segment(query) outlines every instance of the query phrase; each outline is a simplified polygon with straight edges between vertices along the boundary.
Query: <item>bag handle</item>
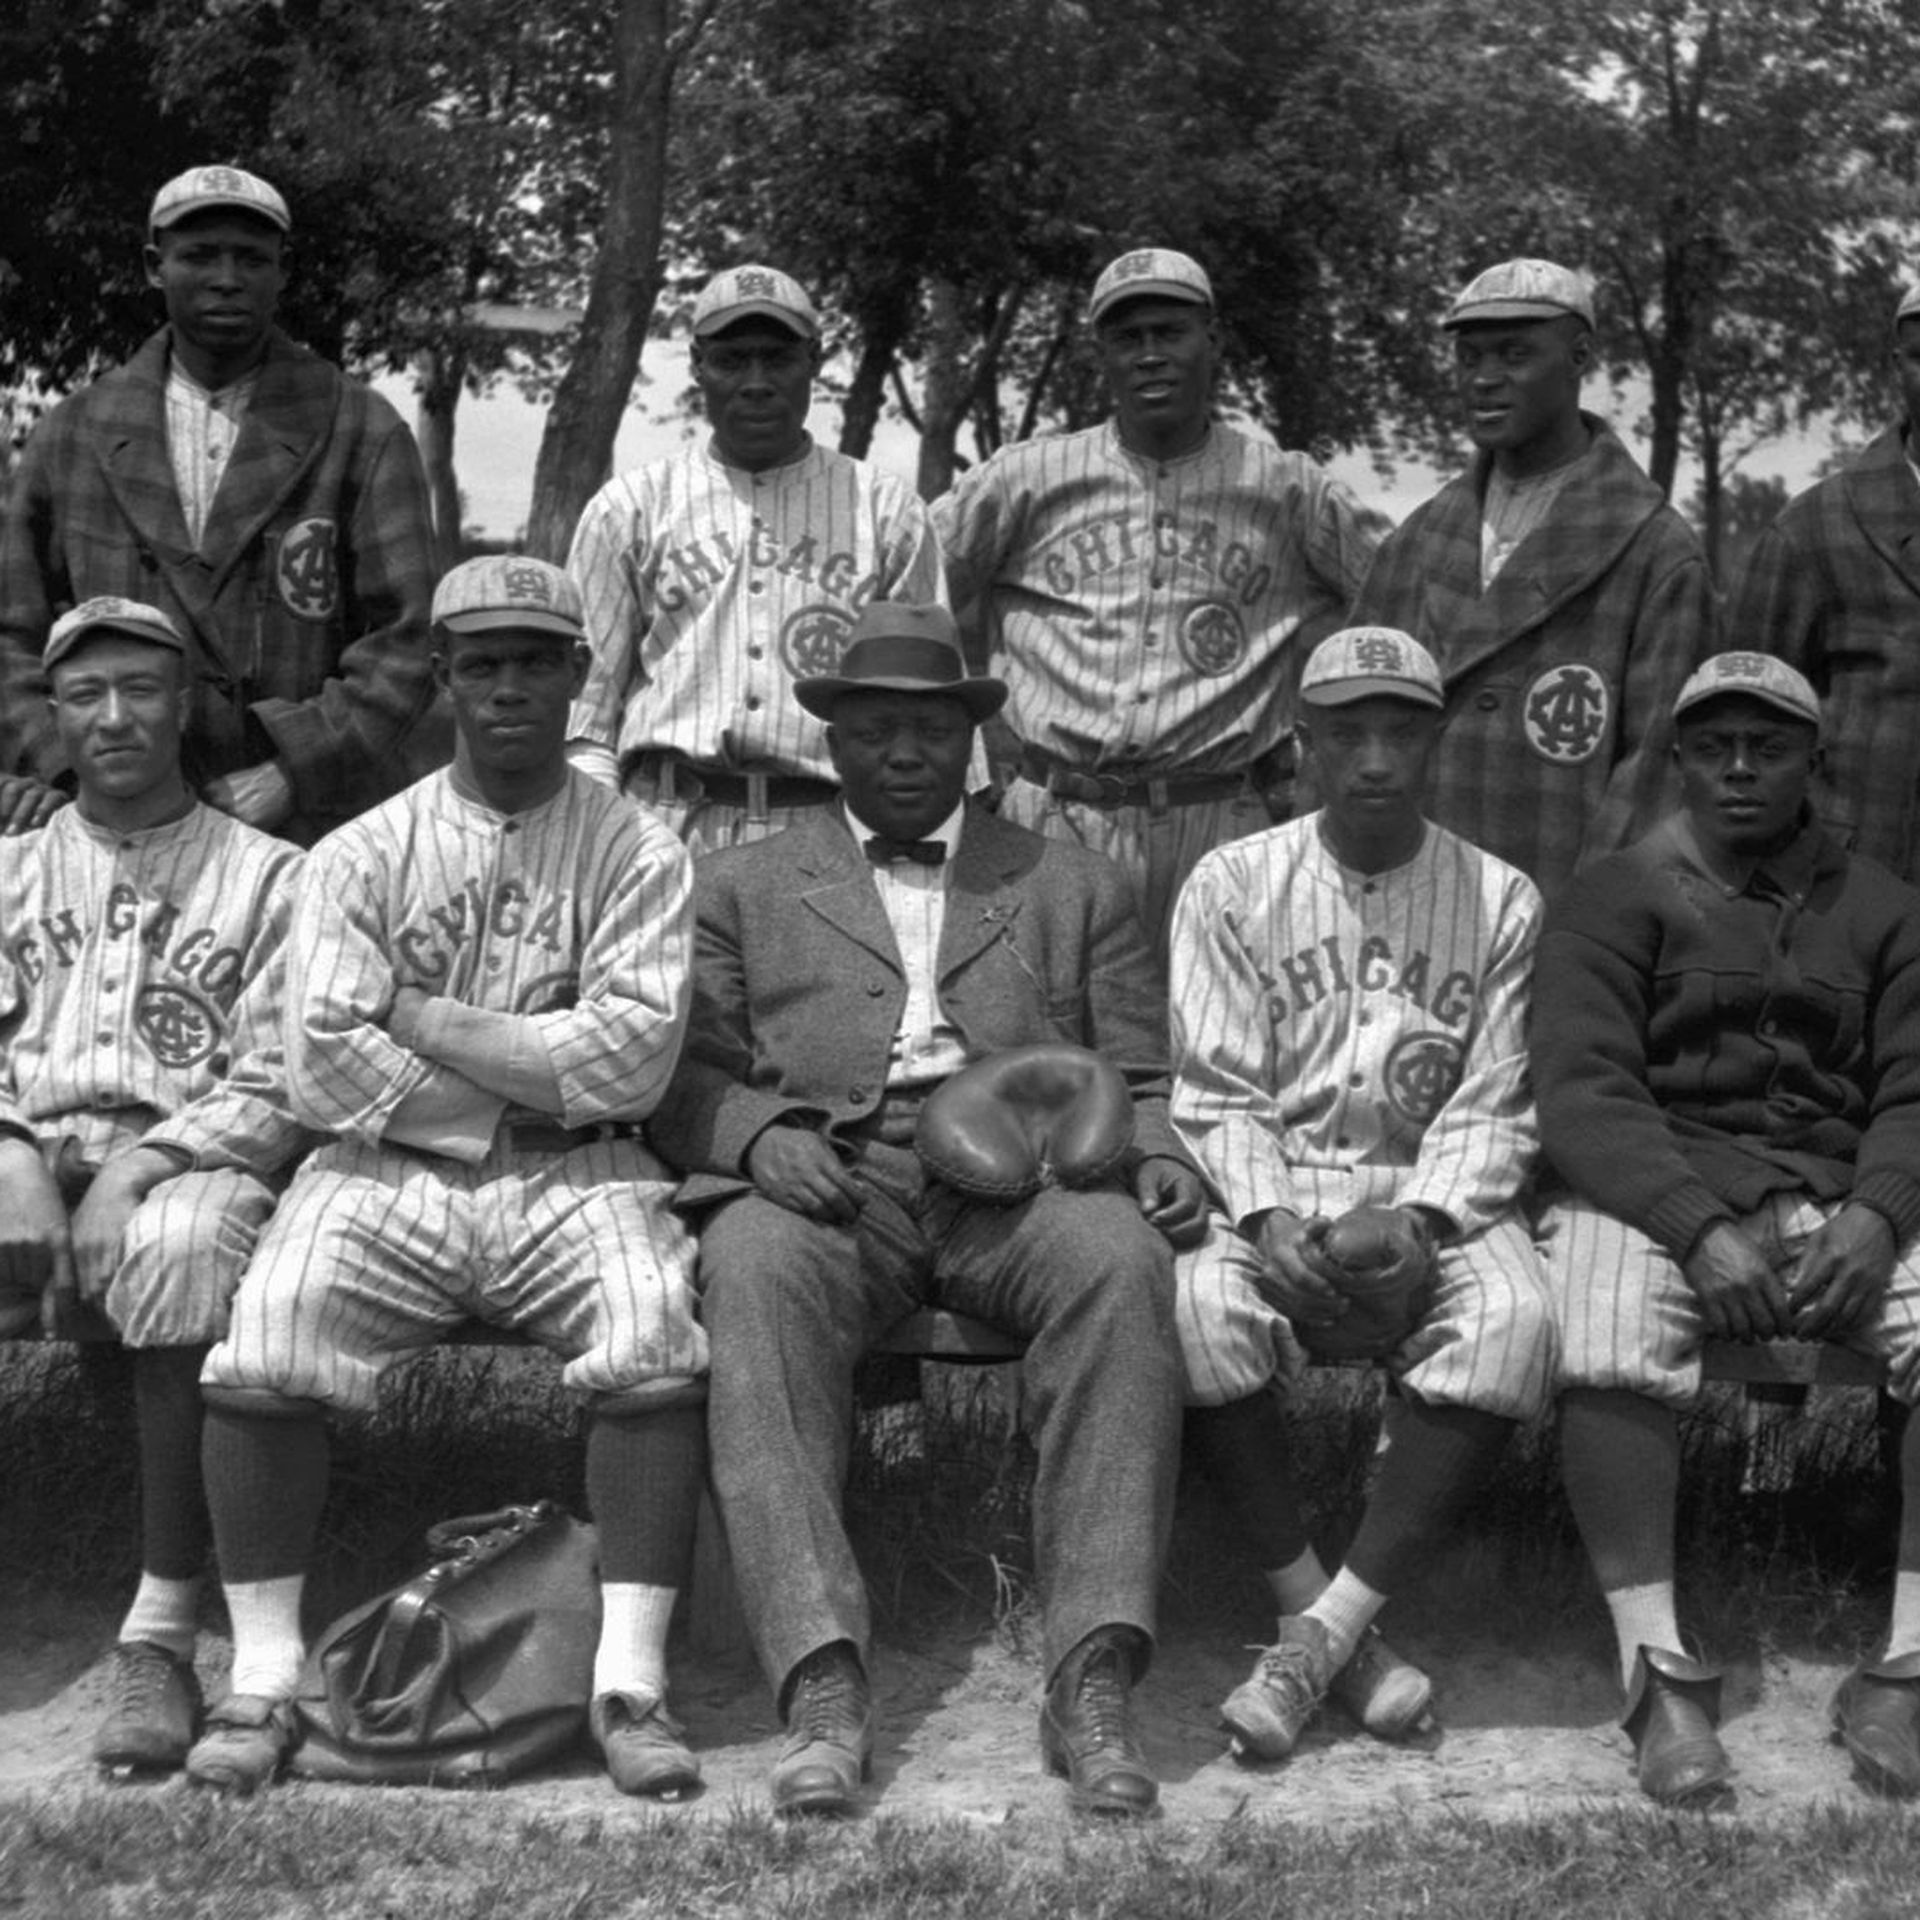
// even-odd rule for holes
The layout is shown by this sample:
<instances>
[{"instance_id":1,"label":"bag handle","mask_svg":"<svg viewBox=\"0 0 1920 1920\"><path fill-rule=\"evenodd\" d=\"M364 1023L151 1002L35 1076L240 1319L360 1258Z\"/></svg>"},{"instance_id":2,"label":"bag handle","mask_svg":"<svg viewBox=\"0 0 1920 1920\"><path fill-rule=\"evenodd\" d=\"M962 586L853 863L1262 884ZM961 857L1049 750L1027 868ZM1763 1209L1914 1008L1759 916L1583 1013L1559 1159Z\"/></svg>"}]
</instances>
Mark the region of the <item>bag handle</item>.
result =
<instances>
[{"instance_id":1,"label":"bag handle","mask_svg":"<svg viewBox=\"0 0 1920 1920\"><path fill-rule=\"evenodd\" d=\"M412 1637L436 1599L558 1516L556 1503L544 1500L529 1506L521 1505L435 1523L427 1529L426 1544L437 1561L392 1597L374 1654L372 1684L374 1698L391 1698L396 1693Z\"/></svg>"}]
</instances>

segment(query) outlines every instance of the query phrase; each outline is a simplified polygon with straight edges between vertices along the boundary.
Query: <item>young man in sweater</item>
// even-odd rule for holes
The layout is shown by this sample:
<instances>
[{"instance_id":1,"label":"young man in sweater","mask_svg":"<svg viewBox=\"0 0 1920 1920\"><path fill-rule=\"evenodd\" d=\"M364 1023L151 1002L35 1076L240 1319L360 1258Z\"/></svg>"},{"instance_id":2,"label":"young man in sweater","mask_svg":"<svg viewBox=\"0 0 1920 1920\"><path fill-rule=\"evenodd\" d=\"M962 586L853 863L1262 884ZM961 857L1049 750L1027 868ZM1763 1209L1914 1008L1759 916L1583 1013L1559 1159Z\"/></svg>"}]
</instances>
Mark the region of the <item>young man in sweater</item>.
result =
<instances>
[{"instance_id":1,"label":"young man in sweater","mask_svg":"<svg viewBox=\"0 0 1920 1920\"><path fill-rule=\"evenodd\" d=\"M1682 807L1639 841L1575 879L1550 914L1536 969L1532 1058L1545 1152L1569 1189L1547 1213L1546 1240L1561 1340L1563 1466L1569 1496L1614 1620L1639 1785L1657 1801L1698 1806L1727 1798L1732 1767L1717 1735L1719 1673L1683 1652L1673 1592L1679 1415L1699 1394L1703 1339L1828 1338L1876 1348L1888 1357L1893 1392L1910 1402L1920 1382L1920 895L1873 862L1849 855L1812 819L1805 796L1820 763L1820 705L1808 681L1781 661L1755 653L1720 653L1701 665L1674 702ZM1833 1704L1834 1726L1870 1786L1903 1796L1920 1790L1920 1501L1906 1500L1892 1617L1882 1653L1847 1677ZM1920 1473L1920 1422L1902 1442L1903 1489Z\"/></svg>"}]
</instances>

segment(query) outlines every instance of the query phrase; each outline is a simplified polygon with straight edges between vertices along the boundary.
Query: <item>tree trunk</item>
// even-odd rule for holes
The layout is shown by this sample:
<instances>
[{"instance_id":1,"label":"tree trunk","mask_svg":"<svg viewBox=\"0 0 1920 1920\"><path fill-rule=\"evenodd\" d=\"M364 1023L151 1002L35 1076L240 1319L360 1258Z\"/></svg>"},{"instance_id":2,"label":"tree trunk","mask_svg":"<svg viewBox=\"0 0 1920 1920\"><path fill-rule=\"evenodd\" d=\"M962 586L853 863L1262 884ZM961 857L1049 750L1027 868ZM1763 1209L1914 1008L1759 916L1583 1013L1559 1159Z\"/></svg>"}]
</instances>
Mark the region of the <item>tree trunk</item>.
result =
<instances>
[{"instance_id":1,"label":"tree trunk","mask_svg":"<svg viewBox=\"0 0 1920 1920\"><path fill-rule=\"evenodd\" d=\"M838 451L856 458L866 458L869 452L882 405L888 374L894 359L897 337L884 339L869 331L863 338L860 353L842 405L842 423Z\"/></svg>"},{"instance_id":2,"label":"tree trunk","mask_svg":"<svg viewBox=\"0 0 1920 1920\"><path fill-rule=\"evenodd\" d=\"M928 326L923 366L921 414L922 424L917 473L919 497L930 502L948 489L954 476L957 433L967 413L974 383L972 370L967 363L969 332L962 315L960 289L951 279L934 275L927 283Z\"/></svg>"},{"instance_id":3,"label":"tree trunk","mask_svg":"<svg viewBox=\"0 0 1920 1920\"><path fill-rule=\"evenodd\" d=\"M613 28L613 87L608 119L606 207L580 328L569 365L555 392L537 455L527 547L531 553L556 562L564 560L581 509L608 476L620 418L630 396L658 286L674 61L668 42L673 0L620 0Z\"/></svg>"},{"instance_id":4,"label":"tree trunk","mask_svg":"<svg viewBox=\"0 0 1920 1920\"><path fill-rule=\"evenodd\" d=\"M1721 577L1725 512L1725 480L1722 457L1722 434L1708 418L1705 407L1697 406L1695 435L1701 464L1700 500L1703 524L1702 538L1711 575L1716 585L1724 591L1728 583Z\"/></svg>"},{"instance_id":5,"label":"tree trunk","mask_svg":"<svg viewBox=\"0 0 1920 1920\"><path fill-rule=\"evenodd\" d=\"M435 529L435 565L442 574L460 559L461 505L454 455L456 413L463 386L466 356L459 348L424 348L414 361L418 390L416 437L427 479Z\"/></svg>"}]
</instances>

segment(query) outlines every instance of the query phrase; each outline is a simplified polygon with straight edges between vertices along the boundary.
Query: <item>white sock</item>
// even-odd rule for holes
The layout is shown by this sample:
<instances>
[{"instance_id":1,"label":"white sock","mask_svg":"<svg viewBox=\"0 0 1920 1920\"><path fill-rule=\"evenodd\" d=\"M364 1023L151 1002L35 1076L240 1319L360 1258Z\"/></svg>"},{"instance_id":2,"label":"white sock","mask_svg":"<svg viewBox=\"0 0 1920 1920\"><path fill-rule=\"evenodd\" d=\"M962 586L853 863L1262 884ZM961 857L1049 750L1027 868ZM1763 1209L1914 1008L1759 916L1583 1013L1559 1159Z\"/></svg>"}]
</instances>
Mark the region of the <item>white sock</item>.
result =
<instances>
[{"instance_id":1,"label":"white sock","mask_svg":"<svg viewBox=\"0 0 1920 1920\"><path fill-rule=\"evenodd\" d=\"M1296 1615L1305 1611L1325 1590L1329 1582L1329 1576L1315 1551L1310 1546L1292 1562L1281 1568L1264 1570L1263 1576L1278 1604L1282 1616Z\"/></svg>"},{"instance_id":2,"label":"white sock","mask_svg":"<svg viewBox=\"0 0 1920 1920\"><path fill-rule=\"evenodd\" d=\"M1920 1649L1920 1572L1897 1571L1887 1649L1889 1658Z\"/></svg>"},{"instance_id":3,"label":"white sock","mask_svg":"<svg viewBox=\"0 0 1920 1920\"><path fill-rule=\"evenodd\" d=\"M1608 1590L1603 1594L1611 1614L1617 1638L1623 1687L1630 1685L1639 1646L1682 1652L1677 1618L1674 1585L1670 1580Z\"/></svg>"},{"instance_id":4,"label":"white sock","mask_svg":"<svg viewBox=\"0 0 1920 1920\"><path fill-rule=\"evenodd\" d=\"M178 1660L190 1660L195 1647L200 1583L198 1578L168 1579L143 1571L132 1605L117 1636L122 1644L143 1640L160 1646Z\"/></svg>"},{"instance_id":5,"label":"white sock","mask_svg":"<svg viewBox=\"0 0 1920 1920\"><path fill-rule=\"evenodd\" d=\"M234 1635L234 1656L231 1692L283 1701L295 1693L304 1654L300 1614L305 1575L291 1575L269 1580L226 1584L224 1590Z\"/></svg>"},{"instance_id":6,"label":"white sock","mask_svg":"<svg viewBox=\"0 0 1920 1920\"><path fill-rule=\"evenodd\" d=\"M593 1687L594 1697L613 1692L648 1694L664 1700L666 1693L666 1645L677 1589L611 1581L602 1585L603 1622L595 1659Z\"/></svg>"},{"instance_id":7,"label":"white sock","mask_svg":"<svg viewBox=\"0 0 1920 1920\"><path fill-rule=\"evenodd\" d=\"M1344 1567L1334 1575L1325 1592L1305 1610L1308 1616L1319 1620L1327 1631L1330 1650L1336 1670L1351 1658L1367 1628L1387 1602L1385 1597Z\"/></svg>"}]
</instances>

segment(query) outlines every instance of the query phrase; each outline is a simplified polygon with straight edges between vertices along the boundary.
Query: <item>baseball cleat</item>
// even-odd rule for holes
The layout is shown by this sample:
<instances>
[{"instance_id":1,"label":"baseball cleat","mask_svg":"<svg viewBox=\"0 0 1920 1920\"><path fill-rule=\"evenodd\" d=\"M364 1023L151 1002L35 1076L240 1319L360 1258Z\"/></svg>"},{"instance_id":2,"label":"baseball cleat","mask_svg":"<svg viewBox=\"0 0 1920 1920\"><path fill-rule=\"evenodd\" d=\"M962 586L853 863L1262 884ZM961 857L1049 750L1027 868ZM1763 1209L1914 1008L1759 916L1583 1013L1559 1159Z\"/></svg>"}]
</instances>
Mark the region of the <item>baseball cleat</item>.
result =
<instances>
[{"instance_id":1,"label":"baseball cleat","mask_svg":"<svg viewBox=\"0 0 1920 1920\"><path fill-rule=\"evenodd\" d=\"M204 1733L186 1756L186 1774L192 1782L227 1794L249 1795L273 1780L293 1743L291 1707L287 1701L252 1695L232 1695L208 1712Z\"/></svg>"},{"instance_id":2,"label":"baseball cleat","mask_svg":"<svg viewBox=\"0 0 1920 1920\"><path fill-rule=\"evenodd\" d=\"M183 1764L193 1743L203 1702L191 1661L180 1660L160 1645L145 1641L129 1641L116 1646L112 1679L113 1705L93 1741L92 1758L98 1766L115 1773L174 1770Z\"/></svg>"},{"instance_id":3,"label":"baseball cleat","mask_svg":"<svg viewBox=\"0 0 1920 1920\"><path fill-rule=\"evenodd\" d=\"M1374 1628L1368 1627L1348 1662L1334 1675L1328 1689L1329 1696L1372 1737L1389 1741L1404 1740L1431 1723L1432 1682L1427 1675L1392 1649Z\"/></svg>"},{"instance_id":4,"label":"baseball cleat","mask_svg":"<svg viewBox=\"0 0 1920 1920\"><path fill-rule=\"evenodd\" d=\"M700 1765L686 1743L683 1730L657 1694L643 1691L605 1693L595 1698L590 1709L590 1730L605 1760L608 1777L621 1793L674 1800L700 1787Z\"/></svg>"},{"instance_id":5,"label":"baseball cleat","mask_svg":"<svg viewBox=\"0 0 1920 1920\"><path fill-rule=\"evenodd\" d=\"M1721 1674L1675 1651L1640 1646L1622 1724L1634 1746L1637 1781L1645 1793L1660 1804L1701 1809L1730 1803L1732 1766L1715 1732L1719 1718Z\"/></svg>"},{"instance_id":6,"label":"baseball cleat","mask_svg":"<svg viewBox=\"0 0 1920 1920\"><path fill-rule=\"evenodd\" d=\"M1234 1757L1244 1761L1277 1760L1288 1756L1329 1690L1335 1672L1324 1624L1308 1615L1281 1616L1276 1643L1262 1650L1252 1675L1229 1695L1221 1710L1222 1723L1228 1732Z\"/></svg>"}]
</instances>

